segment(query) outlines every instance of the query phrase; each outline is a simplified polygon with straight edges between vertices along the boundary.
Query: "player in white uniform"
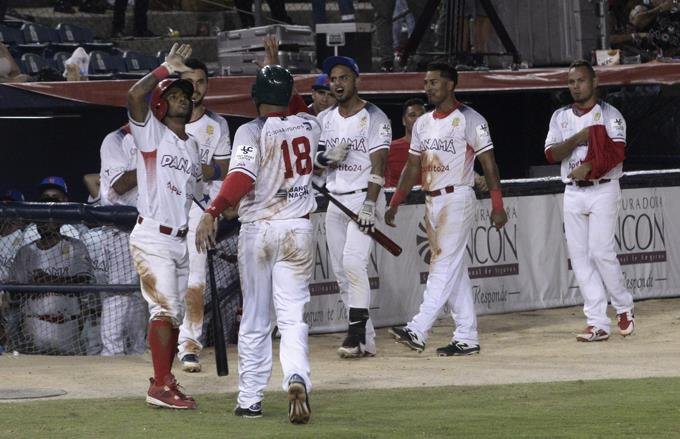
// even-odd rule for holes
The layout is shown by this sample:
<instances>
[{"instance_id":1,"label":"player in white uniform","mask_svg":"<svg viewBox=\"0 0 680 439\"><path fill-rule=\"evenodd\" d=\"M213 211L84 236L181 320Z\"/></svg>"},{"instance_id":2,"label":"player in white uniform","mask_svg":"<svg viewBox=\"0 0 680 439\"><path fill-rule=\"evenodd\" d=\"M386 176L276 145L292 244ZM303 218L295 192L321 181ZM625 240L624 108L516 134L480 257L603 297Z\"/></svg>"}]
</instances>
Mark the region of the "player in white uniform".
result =
<instances>
[{"instance_id":1,"label":"player in white uniform","mask_svg":"<svg viewBox=\"0 0 680 439\"><path fill-rule=\"evenodd\" d=\"M423 351L431 328L445 304L449 305L456 327L450 344L437 350L438 356L451 356L477 354L480 350L472 289L465 260L466 248L476 206L473 165L475 157L480 161L492 199L491 224L500 229L508 220L503 207L499 176L493 152L493 146L487 122L478 112L456 100L454 92L459 77L454 67L444 63L432 63L427 68L425 79L425 92L435 109L418 118L413 127L409 157L385 216L386 224L393 226L399 204L405 199L420 174L426 201L425 225L428 232L431 256L428 278L420 310L405 327L392 327L389 331L396 340L419 352Z\"/></svg>"},{"instance_id":2,"label":"player in white uniform","mask_svg":"<svg viewBox=\"0 0 680 439\"><path fill-rule=\"evenodd\" d=\"M326 225L327 241L333 268L343 302L348 307L349 326L347 335L338 351L341 358L357 358L376 355L375 333L369 314L371 299L368 271L368 266L373 240L363 232L373 227L376 220L376 210L381 223L386 199L381 188L384 184L384 166L392 136L390 120L378 107L360 98L357 87L359 71L356 61L347 57L338 56L327 58L323 64L323 70L329 77L331 90L339 104L322 112L319 117L322 122L322 136L316 165L323 167L329 165L326 155L335 148L347 145L350 151L345 158L328 166L327 179L327 188L338 200L350 209L358 213L362 226L358 225L334 205L329 203L326 215Z\"/></svg>"},{"instance_id":3,"label":"player in white uniform","mask_svg":"<svg viewBox=\"0 0 680 439\"><path fill-rule=\"evenodd\" d=\"M261 405L272 370L272 323L270 313L272 300L281 337L280 357L283 373L283 388L288 391L290 421L294 423L308 423L310 415L307 393L311 388L308 348L308 327L303 318L305 304L310 300L309 284L313 266L313 228L308 215L317 208L311 185L314 158L321 130L316 118L306 114L288 115L287 107L292 94L293 80L290 73L279 65L268 65L258 71L252 97L257 105L259 118L240 127L236 132L230 169L218 195L202 218L197 231L196 245L202 251L214 246L216 219L225 208L239 206L239 218L242 223L238 245L238 259L243 297L243 310L238 339L239 365L239 392L235 415L246 417L261 417Z\"/></svg>"},{"instance_id":4,"label":"player in white uniform","mask_svg":"<svg viewBox=\"0 0 680 439\"><path fill-rule=\"evenodd\" d=\"M146 400L149 404L176 409L195 409L196 401L181 391L171 371L184 310L184 297L187 289L189 265L186 237L190 205L200 190L201 172L197 142L185 132L185 125L191 116L193 87L190 81L165 79L174 72L189 71L183 62L191 53L191 46L174 44L162 65L133 85L128 94L128 106L131 131L138 149L137 172L139 217L130 237L130 247L136 269L140 277L142 292L149 306L151 316L148 331L148 338L154 370Z\"/></svg>"},{"instance_id":5,"label":"player in white uniform","mask_svg":"<svg viewBox=\"0 0 680 439\"><path fill-rule=\"evenodd\" d=\"M0 283L5 283L10 281L10 270L17 252L22 245L27 244L24 240L23 221L16 219L3 219L0 223ZM6 344L4 346L5 349L14 349L14 346L19 345L20 329L21 323L20 304L17 297L9 292L0 290L0 325L4 328ZM0 203L11 202L25 202L24 195L19 191L15 189L7 189L0 194Z\"/></svg>"},{"instance_id":6,"label":"player in white uniform","mask_svg":"<svg viewBox=\"0 0 680 439\"><path fill-rule=\"evenodd\" d=\"M202 347L201 343L204 308L204 295L206 284L206 254L197 252L194 244L196 227L204 210L219 191L220 181L228 170L231 146L228 126L224 118L206 109L204 100L208 87L208 73L206 65L195 59L188 59L184 64L194 70L180 74L181 78L191 81L194 87L194 93L192 99L194 104L191 121L185 127L187 133L194 137L198 143L204 183L202 196L193 203L190 209L187 240L189 252L189 272L188 289L186 295L186 311L179 335L178 356L182 364L182 369L187 372L199 372L201 368L199 357Z\"/></svg>"},{"instance_id":7,"label":"player in white uniform","mask_svg":"<svg viewBox=\"0 0 680 439\"><path fill-rule=\"evenodd\" d=\"M621 196L619 180L622 174L622 161L615 160L605 165L586 159L589 149L597 147L590 142L598 126L603 126L610 141L610 149L619 148L622 154L626 140L626 129L625 120L617 109L597 98L597 77L591 65L585 61L575 61L569 69L568 83L574 104L556 110L552 116L545 144L545 153L550 162L561 162L561 179L566 184L564 196L564 227L571 264L584 301L584 310L587 320L587 327L577 335L577 340L586 342L605 340L609 338L610 320L607 316L608 292L612 305L616 309L618 328L621 335L626 336L634 332L633 297L625 286L622 271L616 255L614 237Z\"/></svg>"},{"instance_id":8,"label":"player in white uniform","mask_svg":"<svg viewBox=\"0 0 680 439\"><path fill-rule=\"evenodd\" d=\"M145 324L147 316L141 292L106 293L101 296L101 355L106 356L143 353L145 349ZM101 167L100 172L100 206L137 206L137 150L128 124L108 134L104 139L100 148ZM95 275L103 277L103 282L98 279L98 283L113 284L139 284L139 279L134 269L128 243L130 234L114 227L105 226L93 229L83 236L83 240L88 248L95 270Z\"/></svg>"}]
</instances>

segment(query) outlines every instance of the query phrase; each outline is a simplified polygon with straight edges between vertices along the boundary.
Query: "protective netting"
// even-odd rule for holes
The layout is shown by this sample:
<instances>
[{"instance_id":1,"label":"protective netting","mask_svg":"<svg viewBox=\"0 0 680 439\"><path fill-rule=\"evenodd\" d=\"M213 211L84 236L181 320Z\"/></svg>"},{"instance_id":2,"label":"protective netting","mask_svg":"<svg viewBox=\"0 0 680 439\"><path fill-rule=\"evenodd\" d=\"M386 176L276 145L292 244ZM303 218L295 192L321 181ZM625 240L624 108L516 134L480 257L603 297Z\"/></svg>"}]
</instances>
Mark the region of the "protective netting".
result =
<instances>
[{"instance_id":1,"label":"protective netting","mask_svg":"<svg viewBox=\"0 0 680 439\"><path fill-rule=\"evenodd\" d=\"M102 223L98 223L89 216L87 225L72 220L45 218L44 206L34 204L36 216L31 215L30 203L25 203L19 212L9 212L0 205L0 229L0 346L7 350L30 354L76 355L119 355L144 353L146 346L146 330L148 319L148 308L140 292L139 281L129 250L129 228L112 225L111 219L116 219L115 213ZM214 262L215 276L224 324L225 340L235 342L238 327L238 312L240 305L240 292L236 262L236 233L234 229L219 243ZM205 346L211 345L211 329L210 282L206 281L204 331L200 342Z\"/></svg>"}]
</instances>

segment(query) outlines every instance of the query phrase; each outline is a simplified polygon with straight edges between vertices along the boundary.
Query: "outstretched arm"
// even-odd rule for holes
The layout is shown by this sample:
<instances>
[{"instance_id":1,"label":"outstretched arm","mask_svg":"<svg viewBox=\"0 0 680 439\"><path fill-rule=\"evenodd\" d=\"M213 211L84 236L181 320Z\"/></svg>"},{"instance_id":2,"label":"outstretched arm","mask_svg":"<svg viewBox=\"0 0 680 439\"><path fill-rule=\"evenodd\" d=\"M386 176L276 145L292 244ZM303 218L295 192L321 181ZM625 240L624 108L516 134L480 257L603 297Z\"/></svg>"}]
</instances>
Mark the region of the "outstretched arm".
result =
<instances>
[{"instance_id":1,"label":"outstretched arm","mask_svg":"<svg viewBox=\"0 0 680 439\"><path fill-rule=\"evenodd\" d=\"M128 92L128 109L131 119L142 124L146 118L149 109L146 97L156 86L159 82L175 72L183 72L192 71L183 63L191 54L191 46L187 44L180 45L176 42L172 47L163 64L153 71L145 76L133 85Z\"/></svg>"}]
</instances>

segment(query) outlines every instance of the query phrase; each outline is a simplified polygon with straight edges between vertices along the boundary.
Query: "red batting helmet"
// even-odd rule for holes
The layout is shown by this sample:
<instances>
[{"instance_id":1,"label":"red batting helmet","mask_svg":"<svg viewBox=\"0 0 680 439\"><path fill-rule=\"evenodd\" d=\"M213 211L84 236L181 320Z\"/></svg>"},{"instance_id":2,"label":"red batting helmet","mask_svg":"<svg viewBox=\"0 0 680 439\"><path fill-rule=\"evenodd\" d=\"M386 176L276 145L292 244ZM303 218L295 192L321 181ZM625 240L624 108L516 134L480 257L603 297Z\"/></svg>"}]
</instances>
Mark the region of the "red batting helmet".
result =
<instances>
[{"instance_id":1,"label":"red batting helmet","mask_svg":"<svg viewBox=\"0 0 680 439\"><path fill-rule=\"evenodd\" d=\"M194 90L192 82L184 79L165 79L160 82L152 92L150 100L150 107L154 115L158 120L162 121L168 110L168 102L163 96L172 88L177 87L183 91L190 101Z\"/></svg>"}]
</instances>

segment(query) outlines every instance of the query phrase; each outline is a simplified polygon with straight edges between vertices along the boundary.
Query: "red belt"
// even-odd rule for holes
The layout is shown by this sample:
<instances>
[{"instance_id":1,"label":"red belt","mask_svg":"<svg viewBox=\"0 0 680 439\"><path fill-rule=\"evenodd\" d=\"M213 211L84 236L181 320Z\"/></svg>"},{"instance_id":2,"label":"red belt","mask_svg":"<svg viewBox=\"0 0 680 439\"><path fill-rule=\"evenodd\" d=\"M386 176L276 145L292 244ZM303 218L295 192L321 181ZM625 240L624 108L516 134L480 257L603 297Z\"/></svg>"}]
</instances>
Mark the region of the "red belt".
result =
<instances>
[{"instance_id":1,"label":"red belt","mask_svg":"<svg viewBox=\"0 0 680 439\"><path fill-rule=\"evenodd\" d=\"M173 235L173 228L168 226L163 225L159 225L159 232L163 234L171 236L175 236L179 238L184 238L188 232L188 228L181 229L177 230L176 234ZM144 218L138 215L137 223L142 225Z\"/></svg>"},{"instance_id":2,"label":"red belt","mask_svg":"<svg viewBox=\"0 0 680 439\"><path fill-rule=\"evenodd\" d=\"M610 179L601 179L599 180L578 180L566 183L568 184L566 185L574 185L578 187L588 187L599 184L603 184L607 183L611 181Z\"/></svg>"},{"instance_id":3,"label":"red belt","mask_svg":"<svg viewBox=\"0 0 680 439\"><path fill-rule=\"evenodd\" d=\"M425 191L426 196L434 197L439 196L445 194L453 193L455 188L451 185L452 186L447 186L441 189L433 191Z\"/></svg>"}]
</instances>

